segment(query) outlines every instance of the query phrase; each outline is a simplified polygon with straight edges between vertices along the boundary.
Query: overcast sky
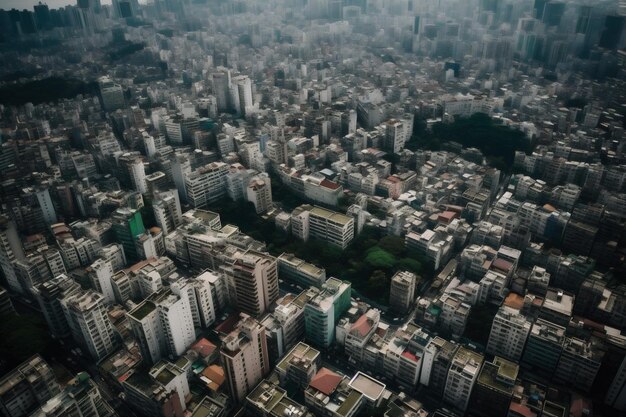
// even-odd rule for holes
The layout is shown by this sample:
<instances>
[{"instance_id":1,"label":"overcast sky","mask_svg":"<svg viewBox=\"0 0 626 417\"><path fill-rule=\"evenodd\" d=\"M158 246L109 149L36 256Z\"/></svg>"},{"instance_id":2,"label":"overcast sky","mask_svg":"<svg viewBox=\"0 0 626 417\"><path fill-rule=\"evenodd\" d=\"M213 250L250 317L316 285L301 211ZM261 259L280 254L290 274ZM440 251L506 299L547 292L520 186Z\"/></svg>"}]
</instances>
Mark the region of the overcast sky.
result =
<instances>
[{"instance_id":1,"label":"overcast sky","mask_svg":"<svg viewBox=\"0 0 626 417\"><path fill-rule=\"evenodd\" d=\"M40 0L0 0L0 8L5 9L17 8L21 10L26 9L32 10L34 5L38 4ZM67 5L76 5L76 0L43 0L40 2L47 4L51 9L56 8L63 7ZM109 4L112 2L109 0L101 0L101 4Z\"/></svg>"}]
</instances>

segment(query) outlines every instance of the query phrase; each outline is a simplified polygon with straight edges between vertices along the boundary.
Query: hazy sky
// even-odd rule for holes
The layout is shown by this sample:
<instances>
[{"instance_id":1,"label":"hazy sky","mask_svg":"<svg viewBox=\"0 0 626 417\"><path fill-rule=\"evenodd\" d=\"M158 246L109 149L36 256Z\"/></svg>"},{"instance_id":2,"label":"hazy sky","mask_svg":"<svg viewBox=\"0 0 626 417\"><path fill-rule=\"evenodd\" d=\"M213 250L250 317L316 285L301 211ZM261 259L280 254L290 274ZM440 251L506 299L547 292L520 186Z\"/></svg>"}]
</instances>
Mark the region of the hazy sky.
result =
<instances>
[{"instance_id":1,"label":"hazy sky","mask_svg":"<svg viewBox=\"0 0 626 417\"><path fill-rule=\"evenodd\" d=\"M0 8L5 9L17 8L21 10L26 9L32 10L33 6L37 4L40 0L0 0ZM56 8L63 7L67 5L75 5L77 0L41 0L42 4L43 3L47 4L51 9ZM104 4L109 4L112 2L109 0L102 0L101 3Z\"/></svg>"}]
</instances>

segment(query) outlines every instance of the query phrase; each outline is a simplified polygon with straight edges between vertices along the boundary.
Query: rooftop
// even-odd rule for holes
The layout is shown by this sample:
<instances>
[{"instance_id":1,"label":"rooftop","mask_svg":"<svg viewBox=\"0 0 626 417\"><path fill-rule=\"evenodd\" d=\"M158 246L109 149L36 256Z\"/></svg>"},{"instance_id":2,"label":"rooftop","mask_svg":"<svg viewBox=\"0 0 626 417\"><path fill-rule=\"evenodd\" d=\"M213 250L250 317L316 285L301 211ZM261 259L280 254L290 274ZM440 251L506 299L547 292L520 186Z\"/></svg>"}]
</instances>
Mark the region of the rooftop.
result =
<instances>
[{"instance_id":1,"label":"rooftop","mask_svg":"<svg viewBox=\"0 0 626 417\"><path fill-rule=\"evenodd\" d=\"M369 376L366 374L359 371L352 379L349 384L351 387L360 392L366 397L372 401L377 401L383 393L386 386L382 383Z\"/></svg>"},{"instance_id":2,"label":"rooftop","mask_svg":"<svg viewBox=\"0 0 626 417\"><path fill-rule=\"evenodd\" d=\"M146 316L156 309L155 305L152 301L146 300L129 312L129 315L139 321L143 320Z\"/></svg>"},{"instance_id":3,"label":"rooftop","mask_svg":"<svg viewBox=\"0 0 626 417\"><path fill-rule=\"evenodd\" d=\"M313 207L310 212L315 215L331 221L337 223L344 225L349 223L353 221L353 219L347 216L337 212L332 211L319 207Z\"/></svg>"},{"instance_id":4,"label":"rooftop","mask_svg":"<svg viewBox=\"0 0 626 417\"><path fill-rule=\"evenodd\" d=\"M326 368L321 368L315 376L311 379L309 386L321 392L326 395L329 395L333 393L343 378L338 374Z\"/></svg>"}]
</instances>

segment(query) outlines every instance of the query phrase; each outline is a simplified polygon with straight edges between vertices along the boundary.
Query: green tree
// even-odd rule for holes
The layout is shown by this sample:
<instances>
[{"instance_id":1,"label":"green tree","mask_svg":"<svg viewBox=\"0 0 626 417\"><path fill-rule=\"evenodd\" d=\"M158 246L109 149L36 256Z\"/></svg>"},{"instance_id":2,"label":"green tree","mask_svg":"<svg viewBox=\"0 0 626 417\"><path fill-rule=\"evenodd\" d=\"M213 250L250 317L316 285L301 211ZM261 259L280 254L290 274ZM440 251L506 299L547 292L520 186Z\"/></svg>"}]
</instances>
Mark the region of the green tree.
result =
<instances>
[{"instance_id":1,"label":"green tree","mask_svg":"<svg viewBox=\"0 0 626 417\"><path fill-rule=\"evenodd\" d=\"M402 256L405 252L405 248L404 241L401 237L390 235L392 236L386 236L381 239L378 244L382 249L388 252L397 257Z\"/></svg>"},{"instance_id":2,"label":"green tree","mask_svg":"<svg viewBox=\"0 0 626 417\"><path fill-rule=\"evenodd\" d=\"M395 265L395 270L401 270L408 271L417 274L421 273L422 269L422 264L418 261L414 259L410 258L401 258Z\"/></svg>"},{"instance_id":3,"label":"green tree","mask_svg":"<svg viewBox=\"0 0 626 417\"><path fill-rule=\"evenodd\" d=\"M392 254L386 251L378 246L374 246L368 250L366 255L365 262L374 268L391 269L395 263L396 259Z\"/></svg>"},{"instance_id":4,"label":"green tree","mask_svg":"<svg viewBox=\"0 0 626 417\"><path fill-rule=\"evenodd\" d=\"M2 343L0 343L0 357L10 365L15 366L35 354L43 352L49 347L50 339L47 326L44 320L39 316L32 314L8 314L0 317L0 334L2 334Z\"/></svg>"},{"instance_id":5,"label":"green tree","mask_svg":"<svg viewBox=\"0 0 626 417\"><path fill-rule=\"evenodd\" d=\"M377 299L380 295L385 293L388 290L389 284L387 276L384 271L380 270L375 270L370 276L368 280L367 291L366 295L371 296Z\"/></svg>"}]
</instances>

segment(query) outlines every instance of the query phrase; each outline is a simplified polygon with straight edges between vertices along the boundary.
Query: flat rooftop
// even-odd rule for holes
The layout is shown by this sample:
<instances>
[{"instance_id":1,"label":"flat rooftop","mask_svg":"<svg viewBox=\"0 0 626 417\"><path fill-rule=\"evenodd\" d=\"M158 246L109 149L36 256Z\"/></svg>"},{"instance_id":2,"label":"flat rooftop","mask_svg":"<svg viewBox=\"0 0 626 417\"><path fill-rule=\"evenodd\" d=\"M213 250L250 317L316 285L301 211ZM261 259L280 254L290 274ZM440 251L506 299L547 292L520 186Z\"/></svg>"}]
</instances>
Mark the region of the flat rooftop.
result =
<instances>
[{"instance_id":1,"label":"flat rooftop","mask_svg":"<svg viewBox=\"0 0 626 417\"><path fill-rule=\"evenodd\" d=\"M321 217L336 223L344 225L350 223L353 219L343 214L336 212L324 209L320 207L315 207L310 210L311 214Z\"/></svg>"},{"instance_id":2,"label":"flat rooftop","mask_svg":"<svg viewBox=\"0 0 626 417\"><path fill-rule=\"evenodd\" d=\"M129 315L136 319L136 320L140 321L153 311L154 311L156 307L154 303L148 300L142 303L138 306L129 312Z\"/></svg>"},{"instance_id":3,"label":"flat rooftop","mask_svg":"<svg viewBox=\"0 0 626 417\"><path fill-rule=\"evenodd\" d=\"M377 401L385 390L386 385L367 375L359 371L352 379L349 384L351 387L360 392L369 399L373 401Z\"/></svg>"}]
</instances>

